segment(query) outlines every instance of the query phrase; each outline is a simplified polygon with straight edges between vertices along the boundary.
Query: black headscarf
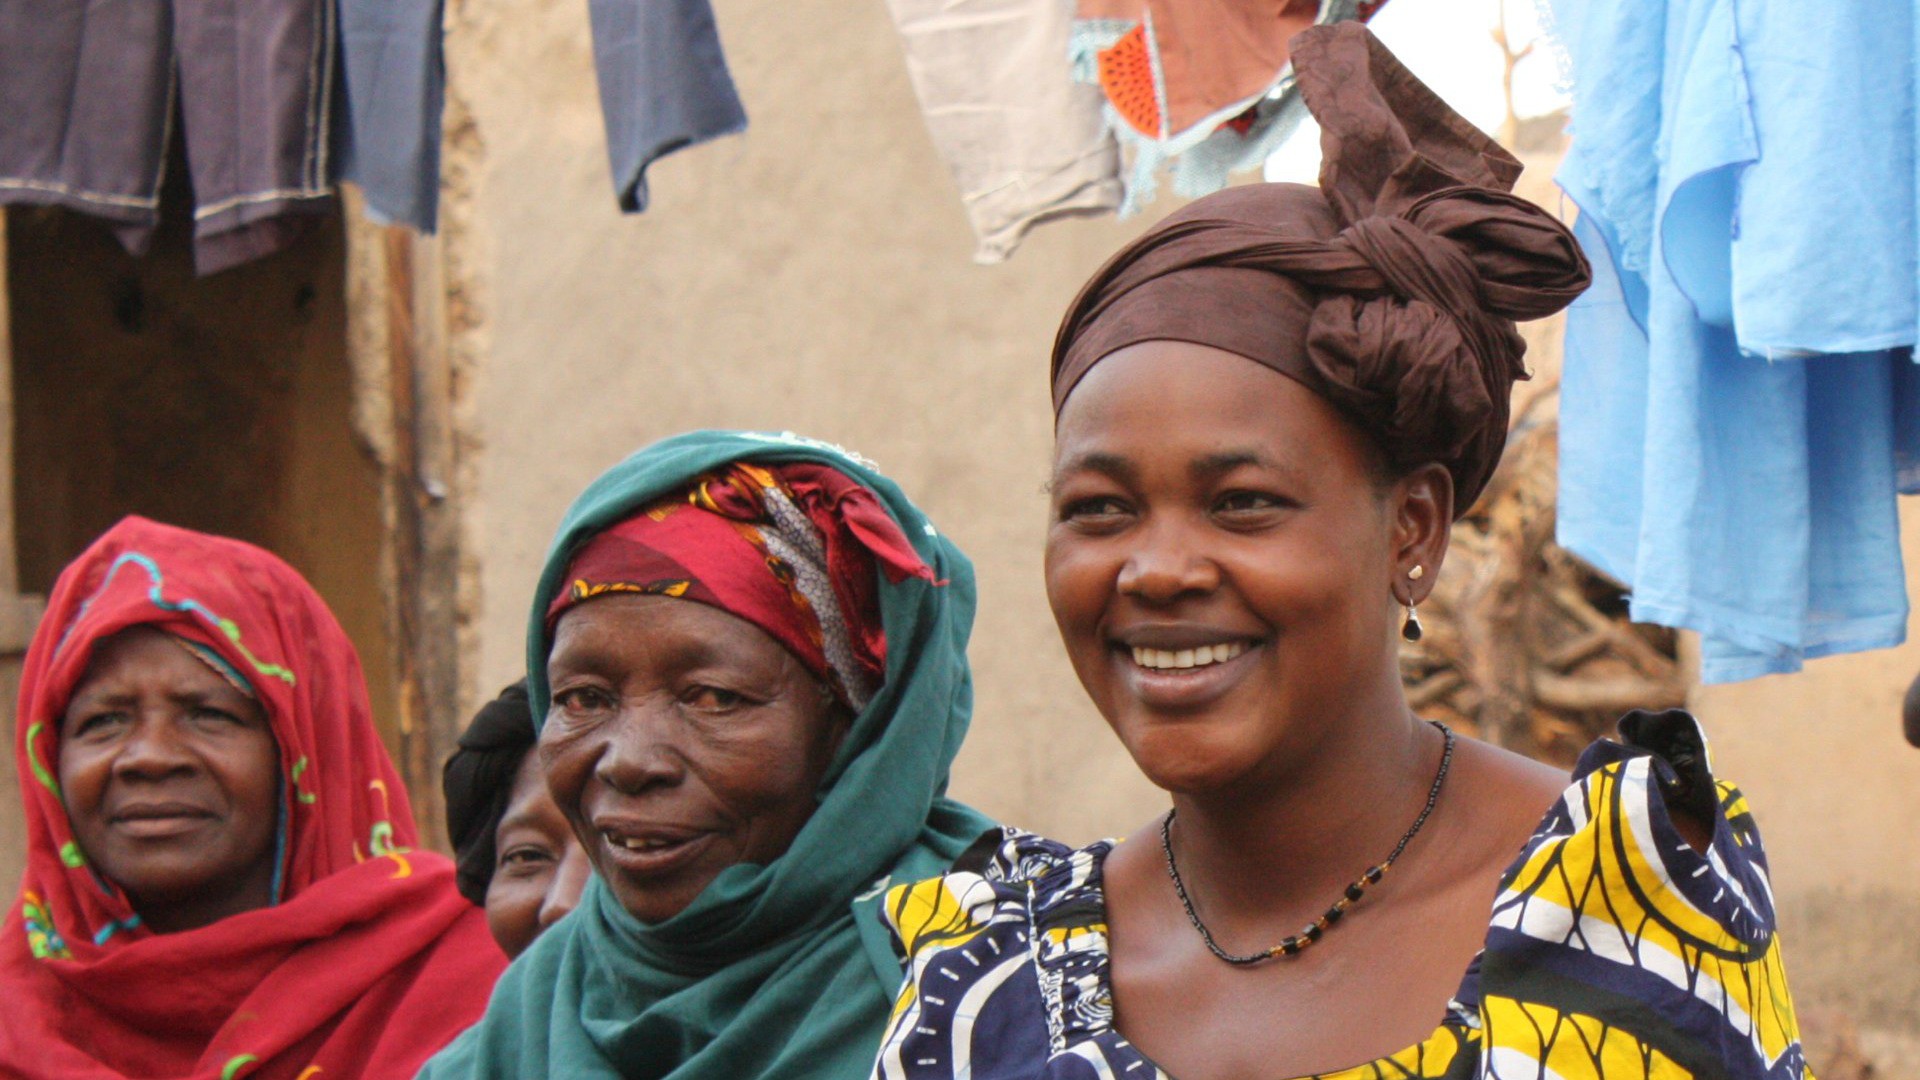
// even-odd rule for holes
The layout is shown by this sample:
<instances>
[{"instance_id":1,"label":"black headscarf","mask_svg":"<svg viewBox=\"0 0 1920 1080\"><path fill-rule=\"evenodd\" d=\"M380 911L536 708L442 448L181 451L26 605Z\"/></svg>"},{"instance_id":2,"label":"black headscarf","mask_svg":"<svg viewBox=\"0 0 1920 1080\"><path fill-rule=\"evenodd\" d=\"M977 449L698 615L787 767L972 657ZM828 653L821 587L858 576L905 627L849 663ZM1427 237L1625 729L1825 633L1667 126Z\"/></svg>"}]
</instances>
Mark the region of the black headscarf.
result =
<instances>
[{"instance_id":1,"label":"black headscarf","mask_svg":"<svg viewBox=\"0 0 1920 1080\"><path fill-rule=\"evenodd\" d=\"M535 740L535 728L524 678L504 689L496 699L481 708L458 740L458 749L447 761L443 773L449 837L455 849L457 886L462 895L476 905L483 905L496 862L495 834L511 798L513 781Z\"/></svg>"}]
</instances>

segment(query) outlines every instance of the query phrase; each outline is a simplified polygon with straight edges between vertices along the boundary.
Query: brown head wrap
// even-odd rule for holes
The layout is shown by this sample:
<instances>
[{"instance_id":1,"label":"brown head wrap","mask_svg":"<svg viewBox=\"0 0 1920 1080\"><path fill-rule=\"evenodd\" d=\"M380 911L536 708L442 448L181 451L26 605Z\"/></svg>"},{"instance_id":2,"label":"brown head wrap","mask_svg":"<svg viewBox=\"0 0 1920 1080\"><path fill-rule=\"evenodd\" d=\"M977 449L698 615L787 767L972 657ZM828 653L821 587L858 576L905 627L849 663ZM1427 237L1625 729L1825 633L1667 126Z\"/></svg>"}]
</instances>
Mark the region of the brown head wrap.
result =
<instances>
[{"instance_id":1,"label":"brown head wrap","mask_svg":"<svg viewBox=\"0 0 1920 1080\"><path fill-rule=\"evenodd\" d=\"M1443 103L1357 22L1311 28L1292 39L1292 56L1304 101L1322 128L1321 187L1263 183L1228 189L1190 204L1117 253L1081 290L1058 329L1051 367L1056 416L1079 379L1102 357L1147 340L1182 340L1231 351L1294 378L1342 409L1377 440L1397 467L1440 462L1454 477L1456 518L1481 492L1505 448L1511 382L1527 377L1514 320L1545 317L1569 304L1589 283L1589 265L1570 232L1552 215L1509 193L1520 163Z\"/></svg>"}]
</instances>

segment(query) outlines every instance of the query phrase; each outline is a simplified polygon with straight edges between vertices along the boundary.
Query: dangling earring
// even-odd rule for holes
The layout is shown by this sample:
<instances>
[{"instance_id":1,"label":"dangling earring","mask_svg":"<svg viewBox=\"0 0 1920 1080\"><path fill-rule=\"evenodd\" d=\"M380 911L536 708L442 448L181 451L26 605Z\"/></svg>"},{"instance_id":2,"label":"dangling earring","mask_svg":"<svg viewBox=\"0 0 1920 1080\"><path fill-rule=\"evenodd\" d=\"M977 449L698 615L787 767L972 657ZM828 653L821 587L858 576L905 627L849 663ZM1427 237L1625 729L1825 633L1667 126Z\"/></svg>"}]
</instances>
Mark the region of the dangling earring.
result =
<instances>
[{"instance_id":1,"label":"dangling earring","mask_svg":"<svg viewBox=\"0 0 1920 1080\"><path fill-rule=\"evenodd\" d=\"M1416 608L1409 593L1409 599L1405 602L1406 618L1401 631L1403 639L1409 642L1417 642L1423 637L1423 630L1417 614ZM1417 581L1424 576L1424 566L1416 565L1407 572L1408 579Z\"/></svg>"}]
</instances>

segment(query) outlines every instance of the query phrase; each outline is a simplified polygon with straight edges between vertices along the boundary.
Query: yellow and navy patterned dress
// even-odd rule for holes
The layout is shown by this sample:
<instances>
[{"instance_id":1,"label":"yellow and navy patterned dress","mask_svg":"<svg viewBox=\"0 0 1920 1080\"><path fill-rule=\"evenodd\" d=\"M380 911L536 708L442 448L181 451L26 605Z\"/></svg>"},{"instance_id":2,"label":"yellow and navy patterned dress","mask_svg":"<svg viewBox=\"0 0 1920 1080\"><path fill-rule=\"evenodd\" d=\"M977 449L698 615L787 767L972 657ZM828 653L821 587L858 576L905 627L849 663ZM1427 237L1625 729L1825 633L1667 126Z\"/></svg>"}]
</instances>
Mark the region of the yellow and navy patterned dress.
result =
<instances>
[{"instance_id":1,"label":"yellow and navy patterned dress","mask_svg":"<svg viewBox=\"0 0 1920 1080\"><path fill-rule=\"evenodd\" d=\"M1676 712L1632 715L1621 726L1627 742L1598 742L1581 757L1572 783L1502 878L1484 946L1431 1037L1392 1056L1307 1080L1802 1080L1808 1076L1774 929L1774 906L1764 852L1743 795L1711 777L1697 724ZM888 896L888 918L911 965L873 1075L878 1080L1162 1080L1168 1076L1113 1028L1101 869L1110 841L1075 849L1010 829L940 878L896 888ZM1716 832L1705 856L1688 845L1670 823L1670 804L1707 810L1717 802Z\"/></svg>"}]
</instances>

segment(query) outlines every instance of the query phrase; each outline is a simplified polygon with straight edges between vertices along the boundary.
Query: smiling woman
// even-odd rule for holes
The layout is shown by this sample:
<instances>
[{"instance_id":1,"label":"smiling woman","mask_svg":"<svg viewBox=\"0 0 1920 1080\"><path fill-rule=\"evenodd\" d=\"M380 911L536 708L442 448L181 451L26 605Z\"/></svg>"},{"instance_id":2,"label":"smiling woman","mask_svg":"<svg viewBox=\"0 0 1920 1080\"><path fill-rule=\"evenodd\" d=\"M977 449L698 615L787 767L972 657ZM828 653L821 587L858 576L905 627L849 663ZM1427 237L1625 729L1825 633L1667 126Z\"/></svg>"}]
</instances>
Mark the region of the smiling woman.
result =
<instances>
[{"instance_id":1,"label":"smiling woman","mask_svg":"<svg viewBox=\"0 0 1920 1080\"><path fill-rule=\"evenodd\" d=\"M913 964L875 1074L882 1080L1083 1080L1107 1077L1471 1080L1496 1077L1792 1080L1806 1069L1776 939L1764 854L1743 798L1709 774L1700 728L1684 713L1632 714L1567 777L1414 716L1399 682L1397 648L1442 569L1452 520L1467 512L1502 456L1511 383L1525 374L1515 320L1553 313L1586 286L1588 263L1558 220L1508 193L1519 163L1441 104L1358 24L1307 30L1291 46L1302 95L1323 129L1322 186L1246 185L1178 210L1100 268L1069 309L1054 345L1055 456L1045 584L1063 642L1083 686L1142 771L1174 804L1130 839L1078 848L1016 833L940 878L894 890L888 912Z\"/></svg>"},{"instance_id":2,"label":"smiling woman","mask_svg":"<svg viewBox=\"0 0 1920 1080\"><path fill-rule=\"evenodd\" d=\"M547 785L596 870L576 913L547 931L503 978L485 1020L428 1065L423 1077L669 1077L675 1080L855 1080L866 1075L903 971L882 924L879 898L889 884L940 872L980 836L998 837L984 817L942 796L969 717L971 687L964 650L974 608L971 565L887 479L845 451L795 437L708 432L678 437L643 450L593 483L567 514L539 582L529 642L529 682Z\"/></svg>"},{"instance_id":3,"label":"smiling woman","mask_svg":"<svg viewBox=\"0 0 1920 1080\"><path fill-rule=\"evenodd\" d=\"M851 712L778 641L749 622L717 608L657 595L610 593L561 617L548 667L553 704L540 748L550 786L622 907L645 923L661 922L684 910L719 873L738 863L770 864L784 852L814 811L814 796L850 723Z\"/></svg>"},{"instance_id":4,"label":"smiling woman","mask_svg":"<svg viewBox=\"0 0 1920 1080\"><path fill-rule=\"evenodd\" d=\"M404 1079L483 1010L488 989L504 962L478 913L455 893L450 862L417 850L407 795L375 732L357 658L341 627L304 579L273 555L245 544L129 517L107 532L62 573L27 655L18 710L16 750L29 830L30 859L20 898L0 930L0 988L9 1012L0 1029L0 1075L86 1079L342 1076Z\"/></svg>"},{"instance_id":5,"label":"smiling woman","mask_svg":"<svg viewBox=\"0 0 1920 1080\"><path fill-rule=\"evenodd\" d=\"M589 872L585 854L553 800L533 747L537 729L523 680L508 687L474 716L442 774L449 833L456 853L457 879L461 894L485 910L492 935L509 957L518 957L540 933L576 908Z\"/></svg>"}]
</instances>

